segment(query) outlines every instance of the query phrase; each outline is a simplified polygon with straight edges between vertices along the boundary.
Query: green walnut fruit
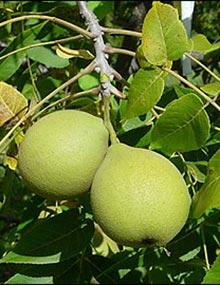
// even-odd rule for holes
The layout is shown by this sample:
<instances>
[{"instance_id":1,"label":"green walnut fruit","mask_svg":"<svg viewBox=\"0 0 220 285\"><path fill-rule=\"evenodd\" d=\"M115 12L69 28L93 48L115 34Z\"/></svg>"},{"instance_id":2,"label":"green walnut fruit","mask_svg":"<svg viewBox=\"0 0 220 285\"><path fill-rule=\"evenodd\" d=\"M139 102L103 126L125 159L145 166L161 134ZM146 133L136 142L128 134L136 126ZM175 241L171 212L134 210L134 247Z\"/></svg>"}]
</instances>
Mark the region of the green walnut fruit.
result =
<instances>
[{"instance_id":1,"label":"green walnut fruit","mask_svg":"<svg viewBox=\"0 0 220 285\"><path fill-rule=\"evenodd\" d=\"M108 148L108 132L103 123L102 119L94 116L85 112L74 110L60 110L45 116L39 120L32 126L27 131L24 139L19 148L18 161L18 168L20 174L32 191L46 198L53 199L67 199L72 198L89 190L96 171L103 159Z\"/></svg>"},{"instance_id":2,"label":"green walnut fruit","mask_svg":"<svg viewBox=\"0 0 220 285\"><path fill-rule=\"evenodd\" d=\"M94 178L91 190L91 204L94 215L97 222L108 236L120 244L136 247L155 246L162 246L166 244L177 235L186 222L188 215L191 201L186 184L180 173L174 165L167 159L161 155L153 151L126 146L127 145L119 143L111 146L108 150L105 158L98 169Z\"/></svg>"}]
</instances>

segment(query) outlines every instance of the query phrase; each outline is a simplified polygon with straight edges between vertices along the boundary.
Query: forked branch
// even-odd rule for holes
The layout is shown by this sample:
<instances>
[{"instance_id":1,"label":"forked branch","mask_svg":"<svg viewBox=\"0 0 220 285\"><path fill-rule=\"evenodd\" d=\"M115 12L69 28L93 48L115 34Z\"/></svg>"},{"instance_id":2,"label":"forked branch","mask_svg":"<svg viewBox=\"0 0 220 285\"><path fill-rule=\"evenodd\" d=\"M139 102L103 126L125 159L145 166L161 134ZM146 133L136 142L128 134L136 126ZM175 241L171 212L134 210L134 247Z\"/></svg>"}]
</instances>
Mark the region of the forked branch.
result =
<instances>
[{"instance_id":1,"label":"forked branch","mask_svg":"<svg viewBox=\"0 0 220 285\"><path fill-rule=\"evenodd\" d=\"M96 54L96 71L100 73L100 78L101 84L100 93L103 100L104 116L104 122L109 132L111 141L112 144L118 142L118 140L110 119L109 100L110 100L111 92L120 97L122 93L114 87L111 83L114 77L113 70L108 62L108 56L106 52L106 46L103 39L103 34L102 29L98 22L98 20L93 12L88 9L86 1L79 1L78 3L81 15L85 18L87 24L89 29L93 36L94 46Z\"/></svg>"}]
</instances>

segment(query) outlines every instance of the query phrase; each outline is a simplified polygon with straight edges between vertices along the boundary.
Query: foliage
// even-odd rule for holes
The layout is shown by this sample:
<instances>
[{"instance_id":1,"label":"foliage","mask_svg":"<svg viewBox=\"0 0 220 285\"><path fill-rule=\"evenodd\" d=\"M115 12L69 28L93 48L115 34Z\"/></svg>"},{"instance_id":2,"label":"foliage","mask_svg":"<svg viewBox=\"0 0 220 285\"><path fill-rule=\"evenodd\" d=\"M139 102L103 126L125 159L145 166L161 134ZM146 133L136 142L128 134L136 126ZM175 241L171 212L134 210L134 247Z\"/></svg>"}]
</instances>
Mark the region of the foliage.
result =
<instances>
[{"instance_id":1,"label":"foliage","mask_svg":"<svg viewBox=\"0 0 220 285\"><path fill-rule=\"evenodd\" d=\"M214 1L211 3L207 1L203 2L204 1L196 1L196 3L194 15L193 20L194 24L194 28L196 32L201 32L205 34L209 40L214 41L218 41L219 39L220 33L220 29L218 24L217 23L218 16L217 16L219 12L220 4L218 1Z\"/></svg>"},{"instance_id":2,"label":"foliage","mask_svg":"<svg viewBox=\"0 0 220 285\"><path fill-rule=\"evenodd\" d=\"M206 1L204 5L199 0L193 21L193 35L191 39L187 38L185 30L171 1L165 5L161 2L147 1L145 14L141 26L143 34L142 38L104 32L104 40L116 48L123 48L124 52L116 50L109 54L109 64L118 71L122 70L123 78L115 77L112 83L115 89L110 99L110 113L111 121L120 142L136 147L149 148L161 153L176 165L184 177L193 200L191 212L186 224L179 234L164 248L144 248L136 249L116 244L105 235L95 222L90 206L89 193L74 200L57 202L44 199L31 192L23 182L16 167L18 148L28 127L36 120L46 114L61 109L76 109L85 111L94 115L103 117L103 103L97 92L103 79L94 67L83 73L96 55L92 40L83 36L75 38L78 34L66 26L48 19L40 19L44 15L58 18L81 27L85 27L84 20L80 17L77 1L0 1L1 22L9 20L7 25L0 24L0 152L0 282L8 284L37 284L41 283L86 284L92 283L115 284L144 284L177 283L182 284L219 283L220 221L220 191L219 177L220 161L219 157L220 135L219 98L220 88L219 49L220 51L219 28L216 15L220 2ZM89 1L89 7L97 15L100 25L105 27L130 29L131 25L126 26L128 21L136 17L132 11L140 11L140 6L134 1ZM193 73L187 76L187 80L174 74L181 75L181 58L184 53L192 55L201 61L208 69L204 70L204 66L193 61ZM23 15L30 15L28 19L11 23L11 19ZM127 95L127 100L120 99L121 94ZM133 58L127 53L127 49L133 52ZM61 88L69 79L70 83ZM130 45L125 44L128 37ZM76 80L71 80L77 75Z\"/></svg>"}]
</instances>

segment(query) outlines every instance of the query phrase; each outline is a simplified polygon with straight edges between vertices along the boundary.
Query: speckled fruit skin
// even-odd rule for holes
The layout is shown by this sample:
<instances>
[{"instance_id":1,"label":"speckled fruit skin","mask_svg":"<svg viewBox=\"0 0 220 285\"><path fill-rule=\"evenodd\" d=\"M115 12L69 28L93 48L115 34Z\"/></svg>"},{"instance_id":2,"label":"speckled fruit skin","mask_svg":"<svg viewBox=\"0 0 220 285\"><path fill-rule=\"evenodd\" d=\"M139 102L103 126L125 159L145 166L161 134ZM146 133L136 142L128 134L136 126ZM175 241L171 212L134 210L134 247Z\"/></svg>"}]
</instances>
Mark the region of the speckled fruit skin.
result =
<instances>
[{"instance_id":1,"label":"speckled fruit skin","mask_svg":"<svg viewBox=\"0 0 220 285\"><path fill-rule=\"evenodd\" d=\"M18 166L19 172L29 187L34 192L46 198L59 200L72 198L81 194L89 190L94 176L97 169L104 157L108 148L108 132L105 127L101 118L99 118L85 112L74 110L63 110L56 111L43 117L30 127L26 133L24 139L19 148L18 161Z\"/></svg>"},{"instance_id":2,"label":"speckled fruit skin","mask_svg":"<svg viewBox=\"0 0 220 285\"><path fill-rule=\"evenodd\" d=\"M174 165L167 159L161 155L153 151L128 146L124 144L118 143L109 147L108 151L94 178L91 190L91 204L94 215L97 222L108 236L120 244L134 247L157 246L161 246L165 245L177 235L184 225L188 216L191 200L186 184L180 173Z\"/></svg>"}]
</instances>

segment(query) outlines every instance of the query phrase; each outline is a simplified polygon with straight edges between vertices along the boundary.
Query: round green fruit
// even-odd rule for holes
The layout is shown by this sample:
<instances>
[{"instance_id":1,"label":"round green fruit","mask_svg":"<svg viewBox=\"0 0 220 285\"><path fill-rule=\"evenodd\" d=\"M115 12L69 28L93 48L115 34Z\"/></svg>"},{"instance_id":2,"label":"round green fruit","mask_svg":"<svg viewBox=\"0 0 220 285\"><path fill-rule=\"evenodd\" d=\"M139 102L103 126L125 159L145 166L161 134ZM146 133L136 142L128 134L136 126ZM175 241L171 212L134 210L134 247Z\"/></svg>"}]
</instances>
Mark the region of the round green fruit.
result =
<instances>
[{"instance_id":1,"label":"round green fruit","mask_svg":"<svg viewBox=\"0 0 220 285\"><path fill-rule=\"evenodd\" d=\"M188 216L191 201L186 184L180 173L174 165L167 159L161 155L153 151L126 146L127 145L119 143L111 146L108 150L105 158L101 164L94 178L91 190L91 204L94 215L97 222L108 236L120 244L136 247L155 246L162 246L166 244L177 235L184 225Z\"/></svg>"},{"instance_id":2,"label":"round green fruit","mask_svg":"<svg viewBox=\"0 0 220 285\"><path fill-rule=\"evenodd\" d=\"M94 176L97 169L104 157L108 148L108 132L103 123L102 119L94 116L85 112L74 110L60 110L45 116L39 120L32 126L28 130L23 141L20 146L18 156L18 168L20 174L32 191L46 198L58 200L72 198L89 190Z\"/></svg>"}]
</instances>

